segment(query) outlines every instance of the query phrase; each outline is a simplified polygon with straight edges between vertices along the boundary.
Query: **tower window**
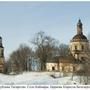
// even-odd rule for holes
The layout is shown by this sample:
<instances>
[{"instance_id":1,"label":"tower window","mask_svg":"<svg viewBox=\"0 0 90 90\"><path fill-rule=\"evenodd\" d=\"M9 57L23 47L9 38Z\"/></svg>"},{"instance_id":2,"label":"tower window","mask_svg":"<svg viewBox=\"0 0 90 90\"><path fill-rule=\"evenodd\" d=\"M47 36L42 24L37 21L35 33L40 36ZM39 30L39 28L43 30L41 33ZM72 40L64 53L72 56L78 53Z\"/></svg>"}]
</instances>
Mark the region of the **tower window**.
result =
<instances>
[{"instance_id":1,"label":"tower window","mask_svg":"<svg viewBox=\"0 0 90 90\"><path fill-rule=\"evenodd\" d=\"M75 50L77 50L77 46L75 46Z\"/></svg>"},{"instance_id":2,"label":"tower window","mask_svg":"<svg viewBox=\"0 0 90 90\"><path fill-rule=\"evenodd\" d=\"M81 57L81 60L84 60L84 57Z\"/></svg>"},{"instance_id":3,"label":"tower window","mask_svg":"<svg viewBox=\"0 0 90 90\"><path fill-rule=\"evenodd\" d=\"M82 44L82 49L83 51L84 47Z\"/></svg>"}]
</instances>

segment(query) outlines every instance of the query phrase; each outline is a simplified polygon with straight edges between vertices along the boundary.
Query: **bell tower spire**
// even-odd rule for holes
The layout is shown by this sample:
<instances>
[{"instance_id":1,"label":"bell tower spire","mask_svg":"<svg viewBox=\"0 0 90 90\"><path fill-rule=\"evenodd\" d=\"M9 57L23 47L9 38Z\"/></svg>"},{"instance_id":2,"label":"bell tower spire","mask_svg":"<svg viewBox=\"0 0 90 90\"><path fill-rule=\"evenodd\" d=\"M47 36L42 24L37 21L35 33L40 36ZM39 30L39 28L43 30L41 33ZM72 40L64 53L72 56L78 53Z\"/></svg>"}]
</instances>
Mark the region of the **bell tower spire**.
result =
<instances>
[{"instance_id":1,"label":"bell tower spire","mask_svg":"<svg viewBox=\"0 0 90 90\"><path fill-rule=\"evenodd\" d=\"M82 27L83 25L80 19L79 18L77 25L77 34L83 34L82 30L83 28Z\"/></svg>"}]
</instances>

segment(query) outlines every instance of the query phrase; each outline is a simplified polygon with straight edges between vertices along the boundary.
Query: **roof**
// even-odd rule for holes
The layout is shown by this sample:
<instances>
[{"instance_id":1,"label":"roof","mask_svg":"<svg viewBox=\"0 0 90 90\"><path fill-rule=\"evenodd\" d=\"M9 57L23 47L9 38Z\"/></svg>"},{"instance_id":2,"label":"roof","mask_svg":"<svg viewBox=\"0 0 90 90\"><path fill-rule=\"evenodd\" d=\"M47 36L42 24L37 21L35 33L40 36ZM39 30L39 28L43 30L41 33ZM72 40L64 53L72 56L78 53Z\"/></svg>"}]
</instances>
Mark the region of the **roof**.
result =
<instances>
[{"instance_id":1,"label":"roof","mask_svg":"<svg viewBox=\"0 0 90 90\"><path fill-rule=\"evenodd\" d=\"M77 60L72 56L64 56L66 57L60 56L55 56L57 57L53 57L51 60L47 60L48 63L78 63L81 62Z\"/></svg>"},{"instance_id":2,"label":"roof","mask_svg":"<svg viewBox=\"0 0 90 90\"><path fill-rule=\"evenodd\" d=\"M71 41L73 42L74 41L83 41L88 42L88 40L86 36L82 34L76 34Z\"/></svg>"},{"instance_id":3,"label":"roof","mask_svg":"<svg viewBox=\"0 0 90 90\"><path fill-rule=\"evenodd\" d=\"M51 58L46 61L47 62L52 63L50 62L56 63L60 62L59 61L60 56L55 56Z\"/></svg>"},{"instance_id":4,"label":"roof","mask_svg":"<svg viewBox=\"0 0 90 90\"><path fill-rule=\"evenodd\" d=\"M64 57L60 57L59 59L59 62L64 63L71 63L76 59L72 56L68 56Z\"/></svg>"}]
</instances>

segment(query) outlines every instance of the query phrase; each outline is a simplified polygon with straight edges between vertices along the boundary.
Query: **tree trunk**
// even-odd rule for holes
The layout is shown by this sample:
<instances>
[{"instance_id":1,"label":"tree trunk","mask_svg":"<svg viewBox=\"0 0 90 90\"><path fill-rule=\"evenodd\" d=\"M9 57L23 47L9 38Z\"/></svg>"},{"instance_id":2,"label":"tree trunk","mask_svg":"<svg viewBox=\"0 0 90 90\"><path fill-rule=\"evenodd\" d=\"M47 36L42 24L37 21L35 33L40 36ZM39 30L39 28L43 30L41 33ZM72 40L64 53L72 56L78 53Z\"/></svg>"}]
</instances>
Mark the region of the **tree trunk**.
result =
<instances>
[{"instance_id":1,"label":"tree trunk","mask_svg":"<svg viewBox=\"0 0 90 90\"><path fill-rule=\"evenodd\" d=\"M41 70L44 71L46 70L46 64L47 63L43 62L41 64Z\"/></svg>"}]
</instances>

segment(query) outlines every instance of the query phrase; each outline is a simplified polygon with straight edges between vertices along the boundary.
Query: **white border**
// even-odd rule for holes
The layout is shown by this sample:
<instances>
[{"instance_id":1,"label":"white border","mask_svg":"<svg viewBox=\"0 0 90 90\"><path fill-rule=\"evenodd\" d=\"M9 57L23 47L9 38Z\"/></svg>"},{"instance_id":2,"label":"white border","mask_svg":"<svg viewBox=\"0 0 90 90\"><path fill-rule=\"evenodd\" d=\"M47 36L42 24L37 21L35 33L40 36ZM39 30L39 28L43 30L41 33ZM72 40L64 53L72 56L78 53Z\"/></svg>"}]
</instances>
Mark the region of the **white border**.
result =
<instances>
[{"instance_id":1,"label":"white border","mask_svg":"<svg viewBox=\"0 0 90 90\"><path fill-rule=\"evenodd\" d=\"M85 2L90 1L90 0L0 0L1 1L26 1L24 2L29 1L33 1L31 2L36 1L43 1L41 2L46 1L55 1L53 2L59 1L63 2L64 1L69 1L67 2L72 1L83 2L84 1Z\"/></svg>"}]
</instances>

